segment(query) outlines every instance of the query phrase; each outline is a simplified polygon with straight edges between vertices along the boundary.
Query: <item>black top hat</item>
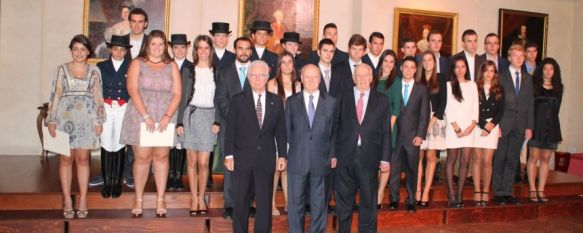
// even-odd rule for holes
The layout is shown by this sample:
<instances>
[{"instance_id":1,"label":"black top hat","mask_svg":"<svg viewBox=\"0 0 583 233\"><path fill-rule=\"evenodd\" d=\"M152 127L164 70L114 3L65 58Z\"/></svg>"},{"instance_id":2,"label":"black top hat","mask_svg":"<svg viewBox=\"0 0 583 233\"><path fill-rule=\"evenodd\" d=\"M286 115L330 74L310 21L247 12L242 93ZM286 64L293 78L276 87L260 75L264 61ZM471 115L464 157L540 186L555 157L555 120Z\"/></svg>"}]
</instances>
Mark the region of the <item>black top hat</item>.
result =
<instances>
[{"instance_id":1,"label":"black top hat","mask_svg":"<svg viewBox=\"0 0 583 233\"><path fill-rule=\"evenodd\" d=\"M296 32L285 32L282 39L280 39L281 44L285 44L283 43L290 41L288 42L293 42L301 44L302 42L300 39L300 34Z\"/></svg>"},{"instance_id":2,"label":"black top hat","mask_svg":"<svg viewBox=\"0 0 583 233\"><path fill-rule=\"evenodd\" d=\"M231 32L229 29L229 23L219 22L213 22L212 25L212 29L208 32L213 35L216 33L223 33L230 34Z\"/></svg>"},{"instance_id":3,"label":"black top hat","mask_svg":"<svg viewBox=\"0 0 583 233\"><path fill-rule=\"evenodd\" d=\"M113 46L117 46L126 48L131 48L132 46L130 43L129 35L120 36L118 35L112 35L111 40L111 42L106 42L107 47L110 48Z\"/></svg>"},{"instance_id":4,"label":"black top hat","mask_svg":"<svg viewBox=\"0 0 583 233\"><path fill-rule=\"evenodd\" d=\"M172 34L171 36L171 40L168 42L170 46L177 45L186 45L190 44L190 41L187 41L187 37L186 34Z\"/></svg>"},{"instance_id":5,"label":"black top hat","mask_svg":"<svg viewBox=\"0 0 583 233\"><path fill-rule=\"evenodd\" d=\"M255 33L256 30L264 30L268 32L269 33L273 32L272 31L270 23L266 21L254 21L251 28L250 29L252 33Z\"/></svg>"}]
</instances>

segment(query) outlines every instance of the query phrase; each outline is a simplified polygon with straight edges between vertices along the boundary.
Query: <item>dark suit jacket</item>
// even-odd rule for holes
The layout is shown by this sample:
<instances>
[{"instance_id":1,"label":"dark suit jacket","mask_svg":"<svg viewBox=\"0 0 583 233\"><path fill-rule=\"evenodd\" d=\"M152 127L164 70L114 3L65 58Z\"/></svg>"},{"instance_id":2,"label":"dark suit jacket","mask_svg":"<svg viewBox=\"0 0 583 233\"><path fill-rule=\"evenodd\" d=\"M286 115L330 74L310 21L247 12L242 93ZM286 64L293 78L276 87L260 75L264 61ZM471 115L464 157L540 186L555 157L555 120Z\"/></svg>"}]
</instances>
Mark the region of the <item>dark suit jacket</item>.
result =
<instances>
[{"instance_id":1,"label":"dark suit jacket","mask_svg":"<svg viewBox=\"0 0 583 233\"><path fill-rule=\"evenodd\" d=\"M278 55L272 52L267 49L265 49L263 54L261 58L259 58L258 53L257 55L256 49L252 49L252 54L250 58L251 61L260 60L265 61L268 65L270 69L269 74L270 79L275 77L277 73L277 69Z\"/></svg>"},{"instance_id":2,"label":"dark suit jacket","mask_svg":"<svg viewBox=\"0 0 583 233\"><path fill-rule=\"evenodd\" d=\"M219 60L219 59L215 52L213 50L214 55L213 58L213 62L214 64L219 70L231 65L232 64L234 63L236 58L235 54L227 50L225 50L225 52L222 58L222 59Z\"/></svg>"},{"instance_id":3,"label":"dark suit jacket","mask_svg":"<svg viewBox=\"0 0 583 233\"><path fill-rule=\"evenodd\" d=\"M286 158L287 141L286 136L284 109L283 103L280 97L272 93L266 92L264 108L265 113L261 130L259 127L256 114L252 90L248 90L233 96L227 120L224 155L233 155L235 163L235 169L242 169L247 170L252 169L258 162L265 172L275 172L276 156L276 143L277 141L278 156Z\"/></svg>"},{"instance_id":4,"label":"dark suit jacket","mask_svg":"<svg viewBox=\"0 0 583 233\"><path fill-rule=\"evenodd\" d=\"M350 88L342 92L337 99L338 122L338 126L336 138L336 153L338 161L337 166L342 167L352 165L355 157L359 134L361 138L361 148L363 157L359 158L363 166L372 169L378 169L381 161L390 162L391 142L391 136L389 106L388 99L382 94L371 88L366 110L361 124L358 123L354 93L354 89Z\"/></svg>"},{"instance_id":5,"label":"dark suit jacket","mask_svg":"<svg viewBox=\"0 0 583 233\"><path fill-rule=\"evenodd\" d=\"M382 61L379 61L380 64L373 64L373 63L368 53L366 55L362 57L362 62L369 65L373 70L373 76L376 76L378 72L380 66L382 66L382 65ZM375 65L377 65L376 69L375 66Z\"/></svg>"},{"instance_id":6,"label":"dark suit jacket","mask_svg":"<svg viewBox=\"0 0 583 233\"><path fill-rule=\"evenodd\" d=\"M507 70L510 64L508 60L499 56L498 57L498 68L497 66L498 73L500 73L505 70ZM487 56L485 52L484 54L480 55L480 56L483 61L483 62L487 61Z\"/></svg>"},{"instance_id":7,"label":"dark suit jacket","mask_svg":"<svg viewBox=\"0 0 583 233\"><path fill-rule=\"evenodd\" d=\"M244 87L242 90L240 83L238 74L235 63L233 63L225 68L219 70L217 78L215 96L215 100L217 104L214 108L218 107L221 119L221 123L224 123L228 114L231 99L234 95L239 93L250 89L250 85L247 79L245 81Z\"/></svg>"},{"instance_id":8,"label":"dark suit jacket","mask_svg":"<svg viewBox=\"0 0 583 233\"><path fill-rule=\"evenodd\" d=\"M523 134L526 129L533 129L534 125L534 96L532 79L528 73L524 71L521 72L520 91L519 96L516 95L513 79L509 69L503 70L500 75L500 83L503 87L505 100L504 107L504 113L500 122L500 127L504 136L514 130L518 131L518 134Z\"/></svg>"},{"instance_id":9,"label":"dark suit jacket","mask_svg":"<svg viewBox=\"0 0 583 233\"><path fill-rule=\"evenodd\" d=\"M127 102L130 97L127 90L126 86L127 76L127 72L131 59L124 59L119 69L116 71L113 65L111 56L109 59L101 62L97 63L97 67L99 68L101 73L102 83L103 98L117 100L122 99Z\"/></svg>"},{"instance_id":10,"label":"dark suit jacket","mask_svg":"<svg viewBox=\"0 0 583 233\"><path fill-rule=\"evenodd\" d=\"M397 138L397 144L394 151L393 156L397 156L403 147L410 149L415 146L411 143L416 136L425 139L430 118L430 110L429 91L427 87L417 82L415 82L409 96L407 105L405 105L401 98L401 110L396 122L398 131ZM399 87L399 93L401 93L401 87Z\"/></svg>"},{"instance_id":11,"label":"dark suit jacket","mask_svg":"<svg viewBox=\"0 0 583 233\"><path fill-rule=\"evenodd\" d=\"M336 102L335 98L325 93L320 92L312 127L310 129L308 114L306 108L306 100L302 91L286 99L285 117L286 121L287 135L289 145L288 156L288 172L295 174L321 176L328 174L331 170L330 163L331 158L335 156L335 142Z\"/></svg>"},{"instance_id":12,"label":"dark suit jacket","mask_svg":"<svg viewBox=\"0 0 583 233\"><path fill-rule=\"evenodd\" d=\"M348 58L348 54L345 52L336 48L335 52L334 53L332 61L331 60L332 66L333 66L347 60ZM318 54L317 55L317 50L313 50L309 55L308 59L311 64L313 64L318 65L320 58Z\"/></svg>"},{"instance_id":13,"label":"dark suit jacket","mask_svg":"<svg viewBox=\"0 0 583 233\"><path fill-rule=\"evenodd\" d=\"M177 126L183 125L183 120L184 112L186 108L190 103L195 92L194 85L196 82L196 74L197 73L193 72L194 68L194 64L186 59L180 69L182 81L182 94L178 110L177 121ZM220 114L217 102L217 97L214 101L215 109L215 119L214 123L220 126ZM214 80L215 84L217 81L217 69L213 68Z\"/></svg>"},{"instance_id":14,"label":"dark suit jacket","mask_svg":"<svg viewBox=\"0 0 583 233\"><path fill-rule=\"evenodd\" d=\"M145 49L147 43L147 39L148 35L146 34L144 34L144 35L141 46L140 50L139 50L140 52ZM128 49L127 53L126 54L125 59L127 59L131 61L132 59L131 49ZM139 54L135 54L135 57L139 56L137 55ZM128 37L131 35L127 35Z\"/></svg>"},{"instance_id":15,"label":"dark suit jacket","mask_svg":"<svg viewBox=\"0 0 583 233\"><path fill-rule=\"evenodd\" d=\"M335 65L333 65L331 73L331 78L329 90L328 94L332 95L332 96L336 97L346 89L351 89L354 87L354 83L351 70L349 61L345 59L345 61ZM322 75L322 79L320 83L320 91L326 92L325 83Z\"/></svg>"},{"instance_id":16,"label":"dark suit jacket","mask_svg":"<svg viewBox=\"0 0 583 233\"><path fill-rule=\"evenodd\" d=\"M308 62L298 55L297 54L294 58L294 67L296 71L296 80L301 82L301 70L305 65L309 64Z\"/></svg>"},{"instance_id":17,"label":"dark suit jacket","mask_svg":"<svg viewBox=\"0 0 583 233\"><path fill-rule=\"evenodd\" d=\"M485 57L483 57L479 55L476 54L474 61L474 77L476 78L478 77L480 72L479 70L481 65L486 61ZM452 60L455 57L461 56L467 59L464 51L462 51L452 56ZM450 62L451 64L451 59ZM469 66L468 69L469 71Z\"/></svg>"}]
</instances>

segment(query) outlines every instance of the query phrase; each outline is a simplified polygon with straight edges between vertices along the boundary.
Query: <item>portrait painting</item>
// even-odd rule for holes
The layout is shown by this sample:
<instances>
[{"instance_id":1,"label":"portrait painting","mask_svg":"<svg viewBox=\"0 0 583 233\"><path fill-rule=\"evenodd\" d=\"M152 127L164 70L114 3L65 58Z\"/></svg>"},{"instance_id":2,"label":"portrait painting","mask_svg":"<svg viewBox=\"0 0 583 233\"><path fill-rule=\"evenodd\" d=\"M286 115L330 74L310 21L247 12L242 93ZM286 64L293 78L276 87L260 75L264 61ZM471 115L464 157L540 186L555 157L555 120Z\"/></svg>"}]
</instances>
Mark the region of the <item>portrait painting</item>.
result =
<instances>
[{"instance_id":1,"label":"portrait painting","mask_svg":"<svg viewBox=\"0 0 583 233\"><path fill-rule=\"evenodd\" d=\"M441 32L443 37L441 52L444 56L449 56L455 53L458 22L458 13L452 13L421 10L401 8L395 8L393 34L393 50L397 51L399 59L404 54L400 50L400 43L405 39L410 38L416 41L417 49L417 53L420 53L428 49L428 35L431 30L437 30Z\"/></svg>"},{"instance_id":2,"label":"portrait painting","mask_svg":"<svg viewBox=\"0 0 583 233\"><path fill-rule=\"evenodd\" d=\"M169 4L170 0L85 0L84 8L83 32L90 40L93 46L95 59L105 59L109 58L109 53L106 44L110 40L112 35L128 35L131 31L128 17L131 10L137 8L141 8L148 13L148 24L145 33L155 29L168 32Z\"/></svg>"},{"instance_id":3,"label":"portrait painting","mask_svg":"<svg viewBox=\"0 0 583 233\"><path fill-rule=\"evenodd\" d=\"M296 32L300 34L301 43L299 49L301 57L307 56L317 45L319 9L319 0L239 0L239 36L246 36L251 38L251 33L250 29L254 21L259 20L270 22L273 31L268 41L266 48L274 53L278 54L283 51L283 47L280 41L283 37L284 32Z\"/></svg>"},{"instance_id":4,"label":"portrait painting","mask_svg":"<svg viewBox=\"0 0 583 233\"><path fill-rule=\"evenodd\" d=\"M538 45L538 51L537 60L539 61L546 56L546 49L548 26L548 14L521 11L505 9L499 9L499 34L501 38L500 55L503 57L507 57L507 51L512 44L519 44L524 45L529 42L534 43Z\"/></svg>"}]
</instances>

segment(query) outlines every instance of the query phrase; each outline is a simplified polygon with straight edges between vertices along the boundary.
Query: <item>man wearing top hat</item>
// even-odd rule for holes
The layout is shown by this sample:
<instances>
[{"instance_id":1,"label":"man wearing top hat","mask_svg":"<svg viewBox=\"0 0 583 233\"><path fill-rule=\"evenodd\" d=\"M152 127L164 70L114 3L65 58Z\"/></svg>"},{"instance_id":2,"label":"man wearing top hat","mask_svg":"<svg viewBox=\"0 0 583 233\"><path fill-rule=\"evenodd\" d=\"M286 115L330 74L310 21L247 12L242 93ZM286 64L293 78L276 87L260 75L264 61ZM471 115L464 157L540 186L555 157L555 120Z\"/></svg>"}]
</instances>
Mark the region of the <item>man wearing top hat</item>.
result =
<instances>
[{"instance_id":1,"label":"man wearing top hat","mask_svg":"<svg viewBox=\"0 0 583 233\"><path fill-rule=\"evenodd\" d=\"M265 61L268 65L270 70L269 73L269 79L274 78L277 72L277 68L278 56L274 53L266 49L266 45L269 38L272 32L271 26L269 22L265 21L254 21L251 30L251 34L254 44L254 48L252 51L251 61L258 60Z\"/></svg>"},{"instance_id":2,"label":"man wearing top hat","mask_svg":"<svg viewBox=\"0 0 583 233\"><path fill-rule=\"evenodd\" d=\"M235 62L235 54L227 50L226 47L228 43L231 32L229 29L229 24L222 22L212 22L212 29L208 31L212 35L214 43L214 49L213 64L215 64L219 70L227 66L229 66Z\"/></svg>"},{"instance_id":3,"label":"man wearing top hat","mask_svg":"<svg viewBox=\"0 0 583 233\"><path fill-rule=\"evenodd\" d=\"M131 60L124 58L131 47L128 35L124 36L113 35L110 42L106 44L111 55L109 59L98 63L97 65L101 72L102 78L104 105L107 118L103 125L103 131L100 136L101 142L101 167L104 184L101 192L103 197L107 198L110 197L116 198L120 196L122 191L121 184L121 178L124 166L125 152L125 145L119 143L122 123L126 109L126 104L130 97L127 91L126 86L127 71Z\"/></svg>"},{"instance_id":4,"label":"man wearing top hat","mask_svg":"<svg viewBox=\"0 0 583 233\"><path fill-rule=\"evenodd\" d=\"M299 55L300 51L299 50L299 46L302 42L300 39L300 34L296 32L285 32L282 39L280 41L283 46L284 50L292 54L294 58L294 67L296 71L296 75L297 74L299 74L301 70L304 65L308 64L308 62L300 57ZM300 80L300 76L299 75L295 78L299 81Z\"/></svg>"},{"instance_id":5,"label":"man wearing top hat","mask_svg":"<svg viewBox=\"0 0 583 233\"><path fill-rule=\"evenodd\" d=\"M178 66L181 74L183 86L183 94L184 92L184 87L185 83L189 83L193 85L187 77L190 77L185 73L191 72L193 63L186 59L187 52L191 42L187 40L187 36L184 34L172 34L169 43L172 53L174 57L174 61ZM167 190L183 190L184 186L181 179L184 172L183 168L186 157L186 152L179 143L178 145L170 150L169 157L169 169L167 185ZM179 121L176 127L182 126Z\"/></svg>"}]
</instances>

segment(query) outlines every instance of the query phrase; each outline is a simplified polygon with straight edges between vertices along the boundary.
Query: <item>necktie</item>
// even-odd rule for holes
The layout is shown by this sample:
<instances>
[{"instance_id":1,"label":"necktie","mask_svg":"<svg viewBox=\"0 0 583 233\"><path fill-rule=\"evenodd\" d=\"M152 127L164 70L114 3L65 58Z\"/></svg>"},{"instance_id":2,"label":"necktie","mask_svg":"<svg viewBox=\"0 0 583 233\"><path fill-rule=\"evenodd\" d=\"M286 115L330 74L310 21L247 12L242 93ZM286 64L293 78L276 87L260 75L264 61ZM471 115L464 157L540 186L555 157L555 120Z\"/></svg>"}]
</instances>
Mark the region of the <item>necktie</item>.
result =
<instances>
[{"instance_id":1,"label":"necktie","mask_svg":"<svg viewBox=\"0 0 583 233\"><path fill-rule=\"evenodd\" d=\"M324 80L327 92L329 92L330 86L330 80L331 82L330 73L330 69L325 69L324 74L325 72L324 76Z\"/></svg>"},{"instance_id":2,"label":"necktie","mask_svg":"<svg viewBox=\"0 0 583 233\"><path fill-rule=\"evenodd\" d=\"M403 94L403 100L406 107L408 101L409 95L409 85L411 84L405 84L405 88Z\"/></svg>"},{"instance_id":3,"label":"necktie","mask_svg":"<svg viewBox=\"0 0 583 233\"><path fill-rule=\"evenodd\" d=\"M262 126L262 110L263 112L261 101L261 94L258 95L258 96L256 108L256 114L259 126L260 130Z\"/></svg>"},{"instance_id":4,"label":"necktie","mask_svg":"<svg viewBox=\"0 0 583 233\"><path fill-rule=\"evenodd\" d=\"M308 113L310 128L312 127L315 114L315 107L313 101L314 97L313 95L309 95L309 100Z\"/></svg>"},{"instance_id":5,"label":"necktie","mask_svg":"<svg viewBox=\"0 0 583 233\"><path fill-rule=\"evenodd\" d=\"M363 111L364 107L363 98L365 94L366 93L360 93L360 96L358 100L356 108L357 108L357 116L359 124L363 123L362 122L364 112Z\"/></svg>"},{"instance_id":6,"label":"necktie","mask_svg":"<svg viewBox=\"0 0 583 233\"><path fill-rule=\"evenodd\" d=\"M515 88L516 96L519 96L520 90L520 74L517 70L515 73L516 77L515 75Z\"/></svg>"},{"instance_id":7,"label":"necktie","mask_svg":"<svg viewBox=\"0 0 583 233\"><path fill-rule=\"evenodd\" d=\"M244 85L246 77L246 71L247 67L239 67L239 79L242 90L244 87Z\"/></svg>"}]
</instances>

